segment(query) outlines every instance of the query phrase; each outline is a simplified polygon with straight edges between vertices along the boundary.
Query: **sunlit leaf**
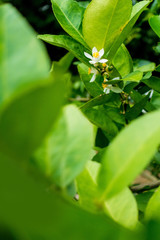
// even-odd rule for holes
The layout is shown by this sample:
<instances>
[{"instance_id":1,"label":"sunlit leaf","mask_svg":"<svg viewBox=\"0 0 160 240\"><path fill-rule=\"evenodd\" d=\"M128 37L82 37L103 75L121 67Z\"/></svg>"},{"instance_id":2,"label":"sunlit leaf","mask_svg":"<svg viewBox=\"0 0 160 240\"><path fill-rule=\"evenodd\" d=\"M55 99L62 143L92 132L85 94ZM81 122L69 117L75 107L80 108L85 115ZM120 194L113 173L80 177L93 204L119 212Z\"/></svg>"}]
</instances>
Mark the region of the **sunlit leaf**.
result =
<instances>
[{"instance_id":1,"label":"sunlit leaf","mask_svg":"<svg viewBox=\"0 0 160 240\"><path fill-rule=\"evenodd\" d=\"M106 53L110 48L113 42L120 34L130 17L132 8L132 1L130 0L93 0L88 6L85 12L83 22L83 31L84 37L87 43L90 47L90 48L97 47L99 51L100 49L104 48L105 52Z\"/></svg>"},{"instance_id":2,"label":"sunlit leaf","mask_svg":"<svg viewBox=\"0 0 160 240\"><path fill-rule=\"evenodd\" d=\"M103 160L101 170L99 176L99 186L101 190L100 201L104 200L105 198L109 198L116 194L122 190L132 182L134 178L138 175L149 162L154 154L160 142L160 111L157 111L146 115L140 118L133 122L121 132L109 146L103 156ZM137 134L137 128L138 130L138 137Z\"/></svg>"}]
</instances>

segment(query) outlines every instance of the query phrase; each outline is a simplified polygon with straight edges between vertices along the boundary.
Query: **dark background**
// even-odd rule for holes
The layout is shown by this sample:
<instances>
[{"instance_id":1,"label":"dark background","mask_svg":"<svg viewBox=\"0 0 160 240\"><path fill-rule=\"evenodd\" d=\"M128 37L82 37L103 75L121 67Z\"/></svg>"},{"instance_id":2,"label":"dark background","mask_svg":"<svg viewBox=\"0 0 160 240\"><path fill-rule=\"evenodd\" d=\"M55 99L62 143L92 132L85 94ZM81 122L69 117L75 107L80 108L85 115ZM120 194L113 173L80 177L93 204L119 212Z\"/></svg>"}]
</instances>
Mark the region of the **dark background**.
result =
<instances>
[{"instance_id":1,"label":"dark background","mask_svg":"<svg viewBox=\"0 0 160 240\"><path fill-rule=\"evenodd\" d=\"M149 5L149 10L144 12L141 16L125 43L131 54L132 58L137 58L141 59L141 58L152 61L158 62L159 58L159 53L156 53L153 49L154 46L156 46L159 40L158 38L151 29L148 23L148 18L153 14L160 14L160 0L154 0L152 4ZM66 34L61 27L55 18L52 9L50 0L29 0L25 1L23 0L1 0L4 2L9 2L13 4L22 14L28 21L36 31L39 34ZM66 52L66 50L46 44L48 52L52 60L59 60ZM140 2L136 0L132 0L133 4Z\"/></svg>"}]
</instances>

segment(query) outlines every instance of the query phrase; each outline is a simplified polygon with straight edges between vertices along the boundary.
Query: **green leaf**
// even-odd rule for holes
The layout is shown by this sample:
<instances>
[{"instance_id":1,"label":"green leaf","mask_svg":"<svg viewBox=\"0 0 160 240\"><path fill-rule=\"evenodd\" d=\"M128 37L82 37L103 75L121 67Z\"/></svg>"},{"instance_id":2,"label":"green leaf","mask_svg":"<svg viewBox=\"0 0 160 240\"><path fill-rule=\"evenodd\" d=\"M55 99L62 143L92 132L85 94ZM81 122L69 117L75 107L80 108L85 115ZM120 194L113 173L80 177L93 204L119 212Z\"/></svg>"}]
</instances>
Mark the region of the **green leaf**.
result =
<instances>
[{"instance_id":1,"label":"green leaf","mask_svg":"<svg viewBox=\"0 0 160 240\"><path fill-rule=\"evenodd\" d=\"M85 48L79 43L75 40L68 36L62 35L50 35L47 34L43 35L39 35L38 38L42 40L55 46L61 47L67 49L69 51L77 58L82 62L89 66L90 66L88 59L84 56L84 52L87 51L87 52L89 51Z\"/></svg>"},{"instance_id":2,"label":"green leaf","mask_svg":"<svg viewBox=\"0 0 160 240\"><path fill-rule=\"evenodd\" d=\"M149 79L143 80L141 81L144 83L152 89L160 93L160 78L153 76Z\"/></svg>"},{"instance_id":3,"label":"green leaf","mask_svg":"<svg viewBox=\"0 0 160 240\"><path fill-rule=\"evenodd\" d=\"M31 154L41 143L46 134L50 129L56 119L63 101L64 91L64 83L58 78L54 83L50 82L45 79L46 83L41 86L36 87L29 91L24 92L21 94L16 96L12 101L5 105L5 106L0 113L0 150L8 154L8 155L16 157L20 159L22 158L28 158Z\"/></svg>"},{"instance_id":4,"label":"green leaf","mask_svg":"<svg viewBox=\"0 0 160 240\"><path fill-rule=\"evenodd\" d=\"M134 69L134 71L148 72L151 71L151 72L155 70L156 66L155 63L147 60L140 59L136 59Z\"/></svg>"},{"instance_id":5,"label":"green leaf","mask_svg":"<svg viewBox=\"0 0 160 240\"><path fill-rule=\"evenodd\" d=\"M87 5L88 7L89 1L84 1L86 2L80 1L79 0L78 4L85 9L86 9Z\"/></svg>"},{"instance_id":6,"label":"green leaf","mask_svg":"<svg viewBox=\"0 0 160 240\"><path fill-rule=\"evenodd\" d=\"M120 224L126 227L131 229L135 227L138 221L138 212L136 202L133 195L129 189L127 188L123 190L123 191L107 201L105 201L104 205L104 209L99 208L97 200L98 191L97 184L97 178L100 167L100 163L94 162L89 161L86 166L86 167L81 174L77 177L76 181L78 189L79 199L79 203L81 207L89 211L97 213L103 211L115 221Z\"/></svg>"},{"instance_id":7,"label":"green leaf","mask_svg":"<svg viewBox=\"0 0 160 240\"><path fill-rule=\"evenodd\" d=\"M45 49L41 42L37 40L35 32L31 29L29 25L23 17L17 12L15 8L8 4L0 5L0 69L0 104L9 99L14 93L19 92L24 88L26 89L31 87L44 81L44 79L49 75L50 63L49 58Z\"/></svg>"},{"instance_id":8,"label":"green leaf","mask_svg":"<svg viewBox=\"0 0 160 240\"><path fill-rule=\"evenodd\" d=\"M39 239L51 239L62 240L64 237L64 231L66 232L65 236L65 240L75 239L79 240L92 238L93 240L109 238L111 235L113 240L117 240L119 235L128 234L128 231L122 229L110 220L102 216L98 216L84 212L60 197L59 194L49 187L47 183L35 172L35 176L30 173L32 172L27 171L26 167L22 167L15 161L1 154L0 155L0 196L1 194L0 201L1 208L0 215L0 221L8 225L14 232L18 232L23 236L27 233L27 238L22 237L19 239L31 239L30 235ZM123 239L127 239L127 237Z\"/></svg>"},{"instance_id":9,"label":"green leaf","mask_svg":"<svg viewBox=\"0 0 160 240\"><path fill-rule=\"evenodd\" d=\"M74 179L83 169L86 163L91 156L91 150L93 146L93 127L77 108L73 105L69 105L64 108L63 113L55 125L53 129L49 135L46 139L43 145L37 151L35 155L35 160L41 168L44 173L54 182L60 187L64 187L71 183Z\"/></svg>"},{"instance_id":10,"label":"green leaf","mask_svg":"<svg viewBox=\"0 0 160 240\"><path fill-rule=\"evenodd\" d=\"M129 74L120 80L126 81L129 81L138 82L142 79L143 75L144 74L140 71L137 71L133 72Z\"/></svg>"},{"instance_id":11,"label":"green leaf","mask_svg":"<svg viewBox=\"0 0 160 240\"><path fill-rule=\"evenodd\" d=\"M158 35L159 39L160 37L160 16L154 16L149 19L149 23L154 32Z\"/></svg>"},{"instance_id":12,"label":"green leaf","mask_svg":"<svg viewBox=\"0 0 160 240\"><path fill-rule=\"evenodd\" d=\"M115 195L122 190L131 183L134 179L143 169L149 162L154 154L160 142L160 124L159 126L160 118L160 111L155 111L144 116L140 118L133 122L120 133L109 146L106 151L104 155L101 170L99 176L99 188L101 189L100 194L100 201L104 201L104 199L109 198ZM138 136L136 135L138 130Z\"/></svg>"},{"instance_id":13,"label":"green leaf","mask_svg":"<svg viewBox=\"0 0 160 240\"><path fill-rule=\"evenodd\" d=\"M88 74L88 67L84 64L80 64L78 65L78 69L80 76L80 77L89 93L93 96L95 97L100 95L103 94L104 94L102 86L102 81L103 81L100 76L100 75L95 78L97 79L93 82L90 82L90 81L92 77L92 76Z\"/></svg>"},{"instance_id":14,"label":"green leaf","mask_svg":"<svg viewBox=\"0 0 160 240\"><path fill-rule=\"evenodd\" d=\"M159 202L160 196L160 187L159 187L150 199L147 206L145 213L145 218L146 220L153 219L160 219L159 213L160 209L160 200Z\"/></svg>"},{"instance_id":15,"label":"green leaf","mask_svg":"<svg viewBox=\"0 0 160 240\"><path fill-rule=\"evenodd\" d=\"M82 109L82 110L88 119L94 124L98 127L100 127L104 132L106 137L110 140L111 140L117 135L118 131L118 129L116 125L112 120L107 113L107 112L103 106L98 106L96 107L89 108L85 109Z\"/></svg>"},{"instance_id":16,"label":"green leaf","mask_svg":"<svg viewBox=\"0 0 160 240\"><path fill-rule=\"evenodd\" d=\"M36 38L35 34L26 22L14 8L7 4L0 6L0 17L3 22L3 29L1 26L1 43L0 70L1 78L0 99L1 103L4 102L0 112L0 150L11 156L19 158L28 158L30 155L38 146L54 122L62 104L64 92L64 84L59 75L53 79L48 77L49 73L49 59L43 46ZM53 108L53 103L56 104Z\"/></svg>"},{"instance_id":17,"label":"green leaf","mask_svg":"<svg viewBox=\"0 0 160 240\"><path fill-rule=\"evenodd\" d=\"M122 44L121 46L116 53L113 59L113 64L116 68L122 77L122 78L128 74L133 71L133 63L130 55L126 47Z\"/></svg>"},{"instance_id":18,"label":"green leaf","mask_svg":"<svg viewBox=\"0 0 160 240\"><path fill-rule=\"evenodd\" d=\"M108 55L107 56L109 60L112 60L115 54L121 45L127 37L129 34L132 28L142 12L143 12L150 3L152 1L140 1L140 2L136 4L133 6L131 16L128 22L121 31L121 33L117 39L115 41L111 47L111 48Z\"/></svg>"},{"instance_id":19,"label":"green leaf","mask_svg":"<svg viewBox=\"0 0 160 240\"><path fill-rule=\"evenodd\" d=\"M156 68L156 71L159 72L160 72L160 66L159 64Z\"/></svg>"},{"instance_id":20,"label":"green leaf","mask_svg":"<svg viewBox=\"0 0 160 240\"><path fill-rule=\"evenodd\" d=\"M142 112L142 111L145 107L149 99L149 95L151 95L149 94L146 96L145 96L139 101L131 108L130 107L129 111L127 111L125 115L126 119L130 120L131 121L139 116Z\"/></svg>"},{"instance_id":21,"label":"green leaf","mask_svg":"<svg viewBox=\"0 0 160 240\"><path fill-rule=\"evenodd\" d=\"M149 191L148 192L140 193L141 194L136 194L135 197L137 202L138 208L141 212L145 212L146 208L150 198L152 197L153 193L154 192Z\"/></svg>"},{"instance_id":22,"label":"green leaf","mask_svg":"<svg viewBox=\"0 0 160 240\"><path fill-rule=\"evenodd\" d=\"M75 1L71 0L51 0L53 9L53 11L58 21L64 30L71 36L76 40L82 44L83 46L87 47L87 45L85 41L81 31L81 27L82 19L84 11L82 7Z\"/></svg>"},{"instance_id":23,"label":"green leaf","mask_svg":"<svg viewBox=\"0 0 160 240\"><path fill-rule=\"evenodd\" d=\"M90 4L88 6L84 14L83 23L83 34L86 41L90 48L97 47L98 50L104 48L106 54L115 40L120 34L122 30L121 30L127 23L130 17L132 8L132 1L130 0L92 0Z\"/></svg>"},{"instance_id":24,"label":"green leaf","mask_svg":"<svg viewBox=\"0 0 160 240\"><path fill-rule=\"evenodd\" d=\"M55 61L53 62L51 71L59 72L64 73L66 73L68 71L71 64L74 58L74 55L71 53L69 52L57 62Z\"/></svg>"},{"instance_id":25,"label":"green leaf","mask_svg":"<svg viewBox=\"0 0 160 240\"><path fill-rule=\"evenodd\" d=\"M112 217L113 221L114 220L125 227L132 229L136 228L136 227L138 223L138 210L136 201L132 193L129 188L124 188L121 192L106 201L105 202L104 207L106 214L107 214Z\"/></svg>"}]
</instances>

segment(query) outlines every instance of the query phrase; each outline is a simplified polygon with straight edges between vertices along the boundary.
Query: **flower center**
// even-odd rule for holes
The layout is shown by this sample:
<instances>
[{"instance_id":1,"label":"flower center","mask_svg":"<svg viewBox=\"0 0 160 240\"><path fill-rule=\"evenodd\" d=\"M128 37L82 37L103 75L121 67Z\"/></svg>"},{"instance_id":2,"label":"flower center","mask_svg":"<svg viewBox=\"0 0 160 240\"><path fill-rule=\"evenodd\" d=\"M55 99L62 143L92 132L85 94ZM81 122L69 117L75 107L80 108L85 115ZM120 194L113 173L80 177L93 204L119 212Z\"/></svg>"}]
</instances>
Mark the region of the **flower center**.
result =
<instances>
[{"instance_id":1,"label":"flower center","mask_svg":"<svg viewBox=\"0 0 160 240\"><path fill-rule=\"evenodd\" d=\"M88 71L88 75L91 74L91 68L89 68Z\"/></svg>"},{"instance_id":2,"label":"flower center","mask_svg":"<svg viewBox=\"0 0 160 240\"><path fill-rule=\"evenodd\" d=\"M103 89L105 89L108 85L109 84L103 83L102 84Z\"/></svg>"},{"instance_id":3,"label":"flower center","mask_svg":"<svg viewBox=\"0 0 160 240\"><path fill-rule=\"evenodd\" d=\"M99 56L99 52L94 52L93 55L94 58L98 58Z\"/></svg>"},{"instance_id":4,"label":"flower center","mask_svg":"<svg viewBox=\"0 0 160 240\"><path fill-rule=\"evenodd\" d=\"M106 63L102 63L102 66L105 67L108 65Z\"/></svg>"}]
</instances>

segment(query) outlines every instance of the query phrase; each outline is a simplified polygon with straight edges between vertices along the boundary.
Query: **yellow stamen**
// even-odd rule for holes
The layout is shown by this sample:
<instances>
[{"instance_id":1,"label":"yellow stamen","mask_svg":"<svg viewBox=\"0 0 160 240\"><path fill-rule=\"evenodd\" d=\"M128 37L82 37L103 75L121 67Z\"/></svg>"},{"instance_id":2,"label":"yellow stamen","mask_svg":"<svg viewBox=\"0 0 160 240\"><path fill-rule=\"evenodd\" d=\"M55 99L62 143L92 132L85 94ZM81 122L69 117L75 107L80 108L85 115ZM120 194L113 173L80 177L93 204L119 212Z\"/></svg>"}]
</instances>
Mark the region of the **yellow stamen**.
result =
<instances>
[{"instance_id":1,"label":"yellow stamen","mask_svg":"<svg viewBox=\"0 0 160 240\"><path fill-rule=\"evenodd\" d=\"M98 58L99 56L99 52L94 52L93 55L94 58Z\"/></svg>"},{"instance_id":2,"label":"yellow stamen","mask_svg":"<svg viewBox=\"0 0 160 240\"><path fill-rule=\"evenodd\" d=\"M102 66L105 67L108 65L106 63L102 63Z\"/></svg>"},{"instance_id":3,"label":"yellow stamen","mask_svg":"<svg viewBox=\"0 0 160 240\"><path fill-rule=\"evenodd\" d=\"M88 71L88 75L91 74L91 68L89 68Z\"/></svg>"},{"instance_id":4,"label":"yellow stamen","mask_svg":"<svg viewBox=\"0 0 160 240\"><path fill-rule=\"evenodd\" d=\"M102 83L103 90L104 89L108 86L106 83Z\"/></svg>"}]
</instances>

